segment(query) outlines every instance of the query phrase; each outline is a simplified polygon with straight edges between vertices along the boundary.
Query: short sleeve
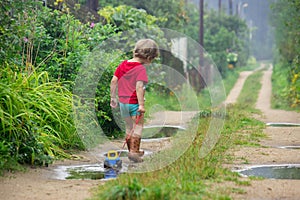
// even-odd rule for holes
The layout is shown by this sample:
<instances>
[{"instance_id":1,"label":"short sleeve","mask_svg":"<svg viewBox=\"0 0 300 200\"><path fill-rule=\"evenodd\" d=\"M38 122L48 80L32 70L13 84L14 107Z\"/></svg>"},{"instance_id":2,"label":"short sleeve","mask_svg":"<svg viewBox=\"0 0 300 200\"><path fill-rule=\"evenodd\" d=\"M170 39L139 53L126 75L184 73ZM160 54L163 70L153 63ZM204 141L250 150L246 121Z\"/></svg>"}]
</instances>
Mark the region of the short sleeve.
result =
<instances>
[{"instance_id":1,"label":"short sleeve","mask_svg":"<svg viewBox=\"0 0 300 200\"><path fill-rule=\"evenodd\" d=\"M138 66L137 74L136 79L136 81L142 81L146 83L148 83L148 78L146 70L144 66Z\"/></svg>"},{"instance_id":2,"label":"short sleeve","mask_svg":"<svg viewBox=\"0 0 300 200\"><path fill-rule=\"evenodd\" d=\"M114 76L118 77L118 79L120 79L122 75L121 73L121 69L120 68L122 67L119 67L123 64L121 63L116 69L116 70L114 74Z\"/></svg>"}]
</instances>

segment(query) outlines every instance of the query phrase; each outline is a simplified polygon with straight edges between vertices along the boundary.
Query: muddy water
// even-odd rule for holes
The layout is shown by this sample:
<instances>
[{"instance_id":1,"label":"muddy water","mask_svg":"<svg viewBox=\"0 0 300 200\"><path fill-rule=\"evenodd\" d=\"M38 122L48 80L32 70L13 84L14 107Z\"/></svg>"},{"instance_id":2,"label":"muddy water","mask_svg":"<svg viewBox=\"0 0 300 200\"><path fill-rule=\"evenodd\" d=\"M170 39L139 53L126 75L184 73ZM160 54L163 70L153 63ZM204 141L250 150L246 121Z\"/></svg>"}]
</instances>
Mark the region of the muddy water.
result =
<instances>
[{"instance_id":1,"label":"muddy water","mask_svg":"<svg viewBox=\"0 0 300 200\"><path fill-rule=\"evenodd\" d=\"M94 180L115 178L121 173L127 173L129 164L125 162L122 163L122 169L105 169L102 162L95 164L74 165L66 166L59 166L54 169L54 174L52 178L57 179L63 180L70 179L79 179L86 180L84 179ZM157 142L162 141L171 137L181 131L185 130L185 128L180 126L149 126L144 128L142 142ZM128 156L128 150L115 150L118 152L120 159L124 158ZM148 156L153 153L151 150L145 150L144 156ZM107 152L103 152L102 154L104 158L107 156Z\"/></svg>"},{"instance_id":2,"label":"muddy water","mask_svg":"<svg viewBox=\"0 0 300 200\"><path fill-rule=\"evenodd\" d=\"M300 164L283 164L281 165L261 165L249 167L246 169L241 170L237 170L241 175L246 176L254 176L272 179L293 179L300 180Z\"/></svg>"},{"instance_id":3,"label":"muddy water","mask_svg":"<svg viewBox=\"0 0 300 200\"><path fill-rule=\"evenodd\" d=\"M126 170L127 166L123 165L123 167L121 170L115 169L105 169L102 164L91 164L89 165L78 165L62 166L58 166L58 167L54 169L54 174L52 178L55 179L63 180L70 179L93 180L103 179L116 178L120 173L124 173L125 169Z\"/></svg>"},{"instance_id":4,"label":"muddy water","mask_svg":"<svg viewBox=\"0 0 300 200\"><path fill-rule=\"evenodd\" d=\"M300 150L300 146L277 146L277 148L286 149L293 149Z\"/></svg>"},{"instance_id":5,"label":"muddy water","mask_svg":"<svg viewBox=\"0 0 300 200\"><path fill-rule=\"evenodd\" d=\"M300 124L298 123L266 123L267 126L278 127L300 127Z\"/></svg>"}]
</instances>

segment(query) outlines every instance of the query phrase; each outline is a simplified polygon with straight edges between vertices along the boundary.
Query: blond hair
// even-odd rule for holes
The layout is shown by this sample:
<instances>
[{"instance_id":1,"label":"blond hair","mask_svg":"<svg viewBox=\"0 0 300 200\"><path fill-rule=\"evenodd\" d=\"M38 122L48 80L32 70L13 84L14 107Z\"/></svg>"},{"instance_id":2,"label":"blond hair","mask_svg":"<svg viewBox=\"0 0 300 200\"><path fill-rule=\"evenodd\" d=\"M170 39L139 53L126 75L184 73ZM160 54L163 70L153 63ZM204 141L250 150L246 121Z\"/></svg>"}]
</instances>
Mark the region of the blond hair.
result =
<instances>
[{"instance_id":1,"label":"blond hair","mask_svg":"<svg viewBox=\"0 0 300 200\"><path fill-rule=\"evenodd\" d=\"M155 41L154 41L150 39L140 39L136 44L133 52L133 56L136 57L144 59L151 61L155 58L158 57L159 53L158 46Z\"/></svg>"}]
</instances>

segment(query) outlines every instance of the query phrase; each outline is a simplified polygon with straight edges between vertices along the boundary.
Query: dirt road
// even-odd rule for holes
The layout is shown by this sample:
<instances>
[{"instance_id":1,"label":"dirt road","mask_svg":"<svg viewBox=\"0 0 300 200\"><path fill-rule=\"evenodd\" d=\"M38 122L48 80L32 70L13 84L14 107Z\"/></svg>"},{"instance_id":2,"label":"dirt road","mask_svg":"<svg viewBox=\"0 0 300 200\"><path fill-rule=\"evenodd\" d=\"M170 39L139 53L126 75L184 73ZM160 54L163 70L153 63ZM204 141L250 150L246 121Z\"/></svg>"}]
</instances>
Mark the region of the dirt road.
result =
<instances>
[{"instance_id":1,"label":"dirt road","mask_svg":"<svg viewBox=\"0 0 300 200\"><path fill-rule=\"evenodd\" d=\"M240 168L244 166L270 164L300 164L300 156L299 149L290 149L278 148L284 146L300 146L300 127L275 127L267 126L265 131L267 138L259 142L262 146L261 148L255 147L244 147L236 150L234 154L237 159L235 165L236 168ZM260 180L251 181L251 186L243 187L246 193L242 195L233 195L234 199L261 200L296 200L300 199L300 180L268 179ZM300 123L300 113L290 111L278 110L272 110L270 104L272 87L271 82L272 70L272 66L265 71L261 82L262 86L256 105L256 107L262 111L263 115L257 118L266 123L274 122L277 123ZM247 160L248 164L241 164Z\"/></svg>"},{"instance_id":2,"label":"dirt road","mask_svg":"<svg viewBox=\"0 0 300 200\"><path fill-rule=\"evenodd\" d=\"M91 196L93 188L104 182L100 180L56 180L50 177L54 167L61 164L65 165L72 164L92 163L96 162L90 154L87 153L82 155L85 159L78 161L64 161L57 162L49 168L37 168L35 169L29 168L26 173L21 172L6 174L5 177L0 177L0 199L11 200L18 200L22 199L27 200L61 200L83 200ZM268 148L247 148L237 149L235 152L236 161L235 166L240 167L242 166L240 158L247 159L250 164L269 164L300 163L299 150L275 148L281 145L300 145L300 128L284 127L267 127L265 131L269 137L260 143ZM300 199L300 180L277 180L265 179L267 180L251 181L251 186L244 187L246 193L241 195L233 195L233 199L251 199L255 200L266 199L270 200L277 199L282 199L293 200ZM264 74L262 82L263 86L261 90L257 104L257 108L263 111L263 115L259 119L265 122L291 122L300 123L300 113L277 110L270 109L271 81L272 68L269 68ZM227 103L234 103L240 92L244 82L251 72L244 72L241 76L232 91L228 96ZM172 124L168 118L165 122ZM187 119L182 118L184 122Z\"/></svg>"}]
</instances>

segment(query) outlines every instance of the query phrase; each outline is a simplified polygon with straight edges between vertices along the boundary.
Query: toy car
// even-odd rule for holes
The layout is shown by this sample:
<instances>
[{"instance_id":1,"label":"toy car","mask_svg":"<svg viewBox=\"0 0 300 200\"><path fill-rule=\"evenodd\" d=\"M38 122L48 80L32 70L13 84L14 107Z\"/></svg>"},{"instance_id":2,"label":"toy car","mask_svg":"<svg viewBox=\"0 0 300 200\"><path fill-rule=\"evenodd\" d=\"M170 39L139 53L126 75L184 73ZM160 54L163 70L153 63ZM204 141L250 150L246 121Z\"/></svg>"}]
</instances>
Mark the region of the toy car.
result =
<instances>
[{"instance_id":1,"label":"toy car","mask_svg":"<svg viewBox=\"0 0 300 200\"><path fill-rule=\"evenodd\" d=\"M107 155L104 162L104 168L121 169L122 167L122 161L119 156L118 152L114 150L111 150L107 152Z\"/></svg>"}]
</instances>

